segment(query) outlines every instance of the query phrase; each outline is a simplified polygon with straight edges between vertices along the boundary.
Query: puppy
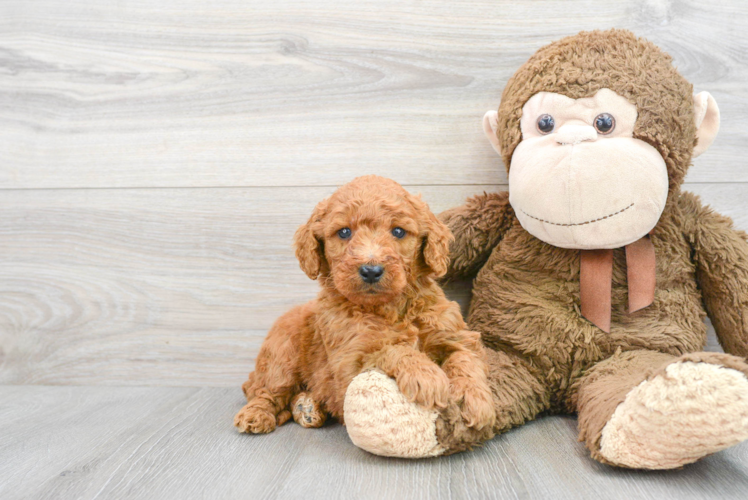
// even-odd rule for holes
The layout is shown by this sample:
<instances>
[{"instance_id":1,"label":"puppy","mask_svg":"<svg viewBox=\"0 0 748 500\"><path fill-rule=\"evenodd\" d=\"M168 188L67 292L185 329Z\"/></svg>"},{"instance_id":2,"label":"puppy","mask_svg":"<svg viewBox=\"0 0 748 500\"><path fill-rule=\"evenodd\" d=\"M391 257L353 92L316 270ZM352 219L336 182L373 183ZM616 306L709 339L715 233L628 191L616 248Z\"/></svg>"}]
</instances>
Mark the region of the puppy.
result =
<instances>
[{"instance_id":1,"label":"puppy","mask_svg":"<svg viewBox=\"0 0 748 500\"><path fill-rule=\"evenodd\" d=\"M318 204L308 222L295 232L295 250L302 269L311 279L320 279L321 290L316 300L294 308L277 320L260 349L254 370L242 387L248 402L236 415L234 422L241 432L268 433L292 417L304 427L320 427L329 415L344 423L344 397L350 381L363 370L378 369L396 380L401 392L411 401L429 409L446 407L450 399L459 405L466 425L480 429L493 424L495 418L479 334L467 330L457 303L449 301L433 279L446 273L452 236L447 227L437 219L420 197L413 196L392 180L370 175L355 179Z\"/></svg>"}]
</instances>

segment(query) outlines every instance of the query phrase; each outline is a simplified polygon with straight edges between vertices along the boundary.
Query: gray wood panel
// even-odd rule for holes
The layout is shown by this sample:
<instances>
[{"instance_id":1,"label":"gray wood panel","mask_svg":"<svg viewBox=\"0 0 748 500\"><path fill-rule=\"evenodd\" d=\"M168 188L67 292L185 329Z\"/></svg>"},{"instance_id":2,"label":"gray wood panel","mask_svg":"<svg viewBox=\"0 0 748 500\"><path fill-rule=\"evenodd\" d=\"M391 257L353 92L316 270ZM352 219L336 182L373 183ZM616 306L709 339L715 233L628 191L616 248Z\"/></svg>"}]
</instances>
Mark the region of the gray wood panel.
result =
<instances>
[{"instance_id":1,"label":"gray wood panel","mask_svg":"<svg viewBox=\"0 0 748 500\"><path fill-rule=\"evenodd\" d=\"M343 427L337 424L318 429L304 429L292 422L266 436L239 435L232 426L232 417L244 400L238 389L0 386L0 497L7 500L38 498L122 499L201 498L378 498L624 499L641 498L674 499L739 499L748 491L748 443L744 443L676 471L648 472L615 469L590 460L584 445L576 441L576 420L572 417L544 417L494 439L474 451L441 458L413 461L375 457L353 446Z\"/></svg>"},{"instance_id":2,"label":"gray wood panel","mask_svg":"<svg viewBox=\"0 0 748 500\"><path fill-rule=\"evenodd\" d=\"M224 188L220 189L7 190L0 197L0 345L0 383L216 386L236 386L245 378L268 328L287 308L315 297L317 284L301 273L290 245L295 228L307 219L314 205L334 188ZM688 186L723 213L734 216L738 227L748 228L748 201L743 184L693 184ZM410 191L421 192L436 212L461 203L468 195L505 186L412 186ZM466 305L470 286L452 288L452 295Z\"/></svg>"},{"instance_id":3,"label":"gray wood panel","mask_svg":"<svg viewBox=\"0 0 748 500\"><path fill-rule=\"evenodd\" d=\"M506 187L504 168L483 137L480 121L485 110L495 108L508 77L541 45L583 29L623 27L645 36L672 54L679 69L700 90L712 91L722 110L722 130L709 152L694 161L686 186L748 230L748 64L748 3L655 0L597 1L440 1L174 0L95 1L11 0L0 2L0 384L0 416L0 498L488 498L631 499L745 498L748 490L748 444L742 444L674 472L646 472L615 469L593 462L577 439L573 417L544 417L468 452L445 458L415 461L383 459L356 449L338 424L310 431L290 423L269 436L239 436L230 424L243 399L238 387L250 369L267 329L282 311L315 295L316 287L297 267L290 245L293 232L319 200L356 175L375 173L393 178L425 196L435 212L459 204L469 194ZM448 291L465 306L471 291L463 282ZM707 349L720 349L712 335Z\"/></svg>"},{"instance_id":4,"label":"gray wood panel","mask_svg":"<svg viewBox=\"0 0 748 500\"><path fill-rule=\"evenodd\" d=\"M638 0L614 2L489 0L456 2L348 1L344 0L308 1L178 0L113 2L36 0L0 3L0 188L255 186L337 185L364 173L378 173L408 184L492 184L506 182L497 158L483 137L479 121L486 110L496 108L508 77L541 45L578 31L613 27L628 28L669 50L681 72L700 90L711 90L722 108L723 129L710 152L698 159L689 179L695 182L748 182L744 159L748 133L748 40L744 30L748 17L748 3L736 0L725 2Z\"/></svg>"},{"instance_id":5,"label":"gray wood panel","mask_svg":"<svg viewBox=\"0 0 748 500\"><path fill-rule=\"evenodd\" d=\"M235 189L11 190L0 196L0 293L0 381L48 384L84 383L194 385L235 385L246 376L265 333L277 317L292 306L314 298L318 286L299 269L291 247L293 232L309 217L315 204L332 192L332 188ZM455 204L482 188L470 187L417 187L437 212Z\"/></svg>"}]
</instances>

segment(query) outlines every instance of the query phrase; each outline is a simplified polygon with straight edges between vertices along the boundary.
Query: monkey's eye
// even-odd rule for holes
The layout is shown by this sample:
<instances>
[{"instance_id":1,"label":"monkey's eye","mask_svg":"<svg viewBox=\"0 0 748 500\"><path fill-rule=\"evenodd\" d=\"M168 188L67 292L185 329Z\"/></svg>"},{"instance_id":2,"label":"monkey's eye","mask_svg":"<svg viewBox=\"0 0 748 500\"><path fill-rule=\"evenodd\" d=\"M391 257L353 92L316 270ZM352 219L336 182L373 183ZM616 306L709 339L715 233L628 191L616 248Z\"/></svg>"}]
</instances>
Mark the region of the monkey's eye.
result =
<instances>
[{"instance_id":1,"label":"monkey's eye","mask_svg":"<svg viewBox=\"0 0 748 500\"><path fill-rule=\"evenodd\" d=\"M613 116L608 113L602 113L596 117L594 122L594 126L598 133L605 135L610 133L614 130L615 126L615 120Z\"/></svg>"},{"instance_id":2,"label":"monkey's eye","mask_svg":"<svg viewBox=\"0 0 748 500\"><path fill-rule=\"evenodd\" d=\"M555 122L552 116L548 114L543 114L538 118L537 123L537 128L541 134L548 134L553 131L555 126Z\"/></svg>"},{"instance_id":3,"label":"monkey's eye","mask_svg":"<svg viewBox=\"0 0 748 500\"><path fill-rule=\"evenodd\" d=\"M338 236L342 239L348 239L351 237L352 233L351 229L346 227L341 229L337 232Z\"/></svg>"},{"instance_id":4,"label":"monkey's eye","mask_svg":"<svg viewBox=\"0 0 748 500\"><path fill-rule=\"evenodd\" d=\"M395 227L391 232L396 238L401 239L406 236L406 231L403 229L399 227Z\"/></svg>"}]
</instances>

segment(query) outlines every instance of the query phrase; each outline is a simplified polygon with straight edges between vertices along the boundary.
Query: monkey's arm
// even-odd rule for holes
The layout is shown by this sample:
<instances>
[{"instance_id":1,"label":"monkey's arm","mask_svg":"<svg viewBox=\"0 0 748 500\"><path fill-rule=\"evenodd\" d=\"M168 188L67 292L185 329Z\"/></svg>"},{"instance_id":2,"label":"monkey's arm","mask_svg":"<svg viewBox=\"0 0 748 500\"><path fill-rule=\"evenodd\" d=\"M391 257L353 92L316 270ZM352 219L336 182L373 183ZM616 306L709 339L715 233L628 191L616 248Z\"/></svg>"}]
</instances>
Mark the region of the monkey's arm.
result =
<instances>
[{"instance_id":1,"label":"monkey's arm","mask_svg":"<svg viewBox=\"0 0 748 500\"><path fill-rule=\"evenodd\" d=\"M685 224L686 233L692 248L693 261L696 265L696 276L708 314L714 327L721 345L727 353L744 357L748 356L748 234L734 228L732 220L715 212L711 208L703 206L698 197L690 193L684 192L681 197L680 203Z\"/></svg>"},{"instance_id":2,"label":"monkey's arm","mask_svg":"<svg viewBox=\"0 0 748 500\"><path fill-rule=\"evenodd\" d=\"M443 280L473 278L477 272L487 260L493 248L498 244L506 230L510 228L514 219L514 213L509 203L509 195L507 191L498 193L485 193L469 198L465 205L453 208L441 213L439 217L449 228L456 238L451 247L449 268Z\"/></svg>"}]
</instances>

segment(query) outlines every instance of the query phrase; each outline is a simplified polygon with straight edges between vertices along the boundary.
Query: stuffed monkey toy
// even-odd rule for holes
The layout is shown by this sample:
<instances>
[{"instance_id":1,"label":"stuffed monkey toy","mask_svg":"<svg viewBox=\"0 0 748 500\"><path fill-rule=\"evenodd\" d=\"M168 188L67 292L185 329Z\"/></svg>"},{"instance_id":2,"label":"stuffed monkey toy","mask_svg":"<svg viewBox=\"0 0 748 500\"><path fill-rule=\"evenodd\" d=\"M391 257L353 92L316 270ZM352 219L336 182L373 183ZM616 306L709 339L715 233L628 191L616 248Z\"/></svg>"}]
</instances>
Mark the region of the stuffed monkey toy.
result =
<instances>
[{"instance_id":1,"label":"stuffed monkey toy","mask_svg":"<svg viewBox=\"0 0 748 500\"><path fill-rule=\"evenodd\" d=\"M346 426L354 443L375 454L407 457L434 456L464 450L545 413L577 413L580 438L597 461L622 467L652 469L678 468L748 438L748 253L746 234L733 228L731 220L714 212L681 187L692 158L704 152L713 141L719 127L719 111L713 98L705 92L694 95L692 86L673 68L670 57L651 43L622 30L583 32L543 47L513 75L504 90L499 110L484 116L484 131L508 168L509 192L478 195L440 215L455 235L448 278L475 279L467 326L483 335L497 424L491 429L468 428L461 415L462 400L455 400L443 411L422 412L429 431L417 445L397 439L408 402L382 373L367 372L354 379L346 395ZM727 354L704 352L707 313Z\"/></svg>"}]
</instances>

